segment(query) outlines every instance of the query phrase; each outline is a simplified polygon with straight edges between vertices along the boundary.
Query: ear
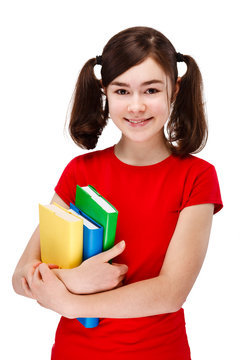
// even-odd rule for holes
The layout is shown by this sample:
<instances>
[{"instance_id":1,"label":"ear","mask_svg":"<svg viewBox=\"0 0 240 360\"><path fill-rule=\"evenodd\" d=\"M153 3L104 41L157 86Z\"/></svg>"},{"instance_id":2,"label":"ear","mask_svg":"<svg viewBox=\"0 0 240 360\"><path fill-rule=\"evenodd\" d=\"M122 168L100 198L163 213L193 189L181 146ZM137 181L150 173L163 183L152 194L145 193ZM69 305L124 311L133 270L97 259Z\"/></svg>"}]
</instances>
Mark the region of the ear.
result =
<instances>
[{"instance_id":1,"label":"ear","mask_svg":"<svg viewBox=\"0 0 240 360\"><path fill-rule=\"evenodd\" d=\"M100 81L101 87L102 88L105 95L107 94L107 88L103 86L102 81L102 79L98 80Z\"/></svg>"},{"instance_id":2,"label":"ear","mask_svg":"<svg viewBox=\"0 0 240 360\"><path fill-rule=\"evenodd\" d=\"M178 77L175 85L175 90L173 95L173 99L172 101L174 102L180 89L181 79L181 77Z\"/></svg>"}]
</instances>

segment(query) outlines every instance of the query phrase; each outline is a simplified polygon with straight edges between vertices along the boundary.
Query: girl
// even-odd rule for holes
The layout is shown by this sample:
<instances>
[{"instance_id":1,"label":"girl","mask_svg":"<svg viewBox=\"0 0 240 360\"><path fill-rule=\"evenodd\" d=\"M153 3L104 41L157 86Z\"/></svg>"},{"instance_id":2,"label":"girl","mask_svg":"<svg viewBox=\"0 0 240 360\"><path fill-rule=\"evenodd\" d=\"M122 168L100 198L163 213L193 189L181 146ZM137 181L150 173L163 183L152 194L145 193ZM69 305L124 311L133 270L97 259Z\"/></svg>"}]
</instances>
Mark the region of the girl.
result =
<instances>
[{"instance_id":1,"label":"girl","mask_svg":"<svg viewBox=\"0 0 240 360\"><path fill-rule=\"evenodd\" d=\"M73 159L66 167L55 189L53 200L66 208L75 200L76 185L84 186L91 184L119 210L115 247L84 262L79 267L70 270L56 269L40 262L39 229L35 230L16 268L13 278L13 285L16 292L37 300L41 305L62 315L56 334L55 343L52 350L52 360L85 358L94 359L138 359L146 356L150 359L173 360L186 360L191 358L185 327L184 313L182 307L200 271L207 249L213 214L223 207L215 168L207 162L190 154L199 151L206 144L207 128L203 107L201 74L196 63L192 57L178 53L166 37L154 29L145 27L133 27L118 33L107 43L101 55L86 62L77 80L69 127L72 138L82 148L93 150L109 116L122 133L120 142L109 148L84 154ZM100 317L100 324L95 329L85 329L75 317ZM186 63L187 70L183 78L178 77L177 64L180 60ZM94 69L95 64L101 65L101 81L94 76ZM113 257L117 263L108 264Z\"/></svg>"}]
</instances>

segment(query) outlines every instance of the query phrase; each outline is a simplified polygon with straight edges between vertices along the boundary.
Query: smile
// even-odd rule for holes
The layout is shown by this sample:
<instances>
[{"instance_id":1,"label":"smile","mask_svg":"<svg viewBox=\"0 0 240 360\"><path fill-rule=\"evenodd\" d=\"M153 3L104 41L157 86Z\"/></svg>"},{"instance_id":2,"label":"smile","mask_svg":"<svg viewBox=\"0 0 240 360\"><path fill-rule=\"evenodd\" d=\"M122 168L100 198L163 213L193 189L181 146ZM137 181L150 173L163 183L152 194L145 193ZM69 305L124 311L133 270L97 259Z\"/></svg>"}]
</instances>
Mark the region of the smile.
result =
<instances>
[{"instance_id":1,"label":"smile","mask_svg":"<svg viewBox=\"0 0 240 360\"><path fill-rule=\"evenodd\" d=\"M152 118L144 119L140 119L136 120L130 119L125 118L125 120L129 121L131 123L135 124L139 124L151 119Z\"/></svg>"}]
</instances>

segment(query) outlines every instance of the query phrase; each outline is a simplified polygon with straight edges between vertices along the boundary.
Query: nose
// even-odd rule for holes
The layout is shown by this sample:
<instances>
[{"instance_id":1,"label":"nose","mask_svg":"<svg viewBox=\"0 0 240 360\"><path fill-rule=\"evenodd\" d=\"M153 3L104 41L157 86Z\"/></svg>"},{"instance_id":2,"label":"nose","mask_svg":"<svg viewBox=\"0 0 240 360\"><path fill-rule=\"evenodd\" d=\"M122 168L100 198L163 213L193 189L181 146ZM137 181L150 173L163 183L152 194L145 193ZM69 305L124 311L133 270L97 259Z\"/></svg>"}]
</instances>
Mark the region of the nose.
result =
<instances>
[{"instance_id":1,"label":"nose","mask_svg":"<svg viewBox=\"0 0 240 360\"><path fill-rule=\"evenodd\" d=\"M146 108L146 106L143 100L140 96L134 96L131 100L128 105L128 112L133 113L144 112Z\"/></svg>"}]
</instances>

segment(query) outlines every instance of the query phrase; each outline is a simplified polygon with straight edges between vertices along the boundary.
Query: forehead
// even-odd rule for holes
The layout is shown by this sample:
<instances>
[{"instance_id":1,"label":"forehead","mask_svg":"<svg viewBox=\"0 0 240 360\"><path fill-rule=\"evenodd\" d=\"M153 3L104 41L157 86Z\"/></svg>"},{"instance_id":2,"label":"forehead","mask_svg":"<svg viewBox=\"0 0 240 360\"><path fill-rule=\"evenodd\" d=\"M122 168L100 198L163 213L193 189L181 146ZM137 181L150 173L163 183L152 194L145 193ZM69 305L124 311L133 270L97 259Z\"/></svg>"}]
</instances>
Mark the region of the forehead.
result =
<instances>
[{"instance_id":1,"label":"forehead","mask_svg":"<svg viewBox=\"0 0 240 360\"><path fill-rule=\"evenodd\" d=\"M128 84L131 86L137 86L142 84L151 80L158 80L162 82L166 85L167 81L167 77L162 67L155 60L150 57L149 57L139 64L132 67L114 79L110 85L115 81Z\"/></svg>"}]
</instances>

